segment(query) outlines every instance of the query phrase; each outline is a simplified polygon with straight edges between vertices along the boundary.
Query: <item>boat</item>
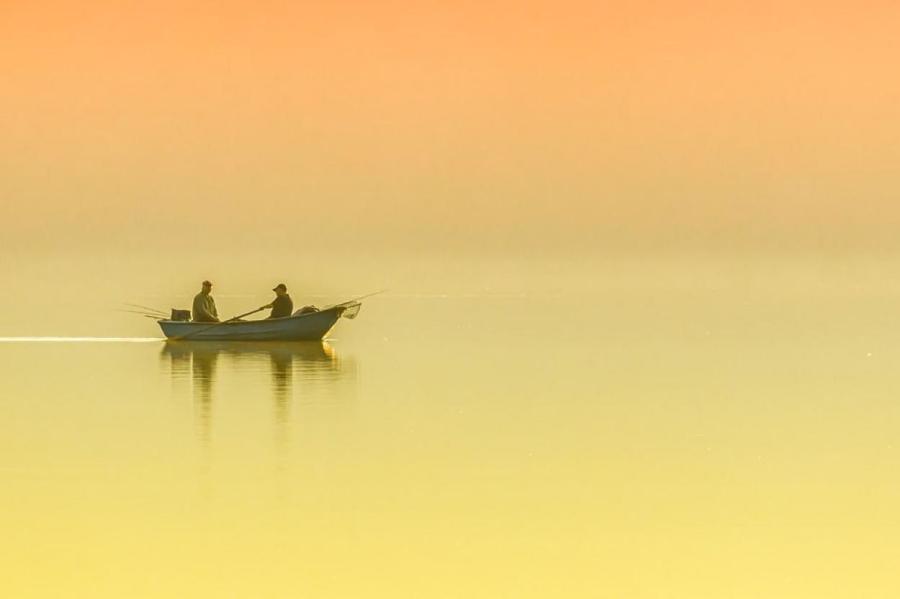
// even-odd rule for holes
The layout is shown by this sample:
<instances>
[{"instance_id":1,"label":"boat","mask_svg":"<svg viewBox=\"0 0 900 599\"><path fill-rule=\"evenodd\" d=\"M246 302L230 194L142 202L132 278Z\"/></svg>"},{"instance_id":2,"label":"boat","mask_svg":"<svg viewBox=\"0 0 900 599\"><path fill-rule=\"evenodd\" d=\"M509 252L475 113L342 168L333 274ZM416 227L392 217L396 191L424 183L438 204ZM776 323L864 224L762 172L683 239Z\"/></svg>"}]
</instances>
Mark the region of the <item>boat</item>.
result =
<instances>
[{"instance_id":1,"label":"boat","mask_svg":"<svg viewBox=\"0 0 900 599\"><path fill-rule=\"evenodd\" d=\"M218 323L184 321L180 320L162 319L157 321L164 335L170 340L201 341L319 341L325 337L341 317L354 318L359 310L360 304L356 302L348 302L313 312L302 313L299 311L288 317L247 321L234 319Z\"/></svg>"}]
</instances>

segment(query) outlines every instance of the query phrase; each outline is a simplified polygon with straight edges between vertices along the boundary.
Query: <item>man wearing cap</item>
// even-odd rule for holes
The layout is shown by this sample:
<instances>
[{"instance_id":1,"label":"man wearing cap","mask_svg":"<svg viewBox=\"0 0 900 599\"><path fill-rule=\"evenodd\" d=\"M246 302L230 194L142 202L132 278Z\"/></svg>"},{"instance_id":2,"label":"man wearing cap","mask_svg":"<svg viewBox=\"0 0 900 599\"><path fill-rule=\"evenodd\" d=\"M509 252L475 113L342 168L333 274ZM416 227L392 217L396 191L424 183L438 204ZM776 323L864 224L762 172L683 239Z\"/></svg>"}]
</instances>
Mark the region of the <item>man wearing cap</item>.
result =
<instances>
[{"instance_id":1,"label":"man wearing cap","mask_svg":"<svg viewBox=\"0 0 900 599\"><path fill-rule=\"evenodd\" d=\"M206 279L202 284L202 290L194 297L192 311L193 321L198 322L219 322L215 301L211 294L212 283Z\"/></svg>"},{"instance_id":2,"label":"man wearing cap","mask_svg":"<svg viewBox=\"0 0 900 599\"><path fill-rule=\"evenodd\" d=\"M280 283L273 290L276 294L274 301L262 308L271 308L271 315L267 318L279 318L291 316L293 311L293 304L292 300L288 294L286 284Z\"/></svg>"}]
</instances>

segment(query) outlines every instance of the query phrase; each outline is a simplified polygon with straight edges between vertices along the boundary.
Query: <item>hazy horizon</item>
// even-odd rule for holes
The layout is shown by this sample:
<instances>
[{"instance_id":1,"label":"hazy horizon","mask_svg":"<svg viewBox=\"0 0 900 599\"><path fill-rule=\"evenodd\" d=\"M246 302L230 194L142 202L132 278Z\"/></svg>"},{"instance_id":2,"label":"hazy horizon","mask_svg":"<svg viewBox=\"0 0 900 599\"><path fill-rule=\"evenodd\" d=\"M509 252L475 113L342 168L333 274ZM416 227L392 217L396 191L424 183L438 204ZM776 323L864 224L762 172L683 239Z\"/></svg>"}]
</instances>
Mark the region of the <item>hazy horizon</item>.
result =
<instances>
[{"instance_id":1,"label":"hazy horizon","mask_svg":"<svg viewBox=\"0 0 900 599\"><path fill-rule=\"evenodd\" d=\"M587 3L373 3L369 5L224 3L215 11L164 3L153 8L100 2L59 4L45 12L40 4L12 2L0 7L0 68L5 80L0 106L0 222L5 248L154 247L213 239L244 247L339 245L352 249L559 248L896 248L900 211L896 137L900 134L893 60L899 50L900 7L887 2L847 11L838 3L757 3L750 7L673 3L631 3L627 7Z\"/></svg>"}]
</instances>

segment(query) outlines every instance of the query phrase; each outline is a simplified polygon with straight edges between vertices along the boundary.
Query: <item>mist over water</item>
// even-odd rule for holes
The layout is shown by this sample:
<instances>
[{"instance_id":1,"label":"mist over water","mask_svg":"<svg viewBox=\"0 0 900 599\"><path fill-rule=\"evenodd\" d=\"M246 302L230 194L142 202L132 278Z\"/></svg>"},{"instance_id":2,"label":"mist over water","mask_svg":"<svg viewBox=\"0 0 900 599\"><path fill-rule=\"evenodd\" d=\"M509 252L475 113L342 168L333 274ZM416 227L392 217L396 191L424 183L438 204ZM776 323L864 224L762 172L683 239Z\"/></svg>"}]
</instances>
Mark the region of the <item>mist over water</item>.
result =
<instances>
[{"instance_id":1,"label":"mist over water","mask_svg":"<svg viewBox=\"0 0 900 599\"><path fill-rule=\"evenodd\" d=\"M0 599L31 597L794 598L900 597L897 554L900 265L898 182L900 11L895 3L779 2L306 2L134 3L9 1L0 4ZM166 344L155 322L125 308L188 309L203 279L210 279L221 316L240 315L271 301L273 285L284 281L296 305L328 305L381 289L354 320L340 320L324 344Z\"/></svg>"},{"instance_id":2,"label":"mist over water","mask_svg":"<svg viewBox=\"0 0 900 599\"><path fill-rule=\"evenodd\" d=\"M843 597L863 589L897 589L897 580L885 574L900 488L891 473L897 450L896 308L900 287L891 276L899 262L892 255L587 255L526 259L515 256L306 256L278 265L260 255L216 261L213 256L92 254L5 259L3 277L20 283L0 296L0 465L5 492L0 497L0 559L17 564L0 583L4 595L471 596L660 596L790 596ZM163 343L153 320L113 311L122 301L166 308L187 306L201 279L213 278L220 312L230 316L266 302L274 282L286 281L296 303L328 303L388 286L389 291L365 301L358 319L340 321L325 344Z\"/></svg>"}]
</instances>

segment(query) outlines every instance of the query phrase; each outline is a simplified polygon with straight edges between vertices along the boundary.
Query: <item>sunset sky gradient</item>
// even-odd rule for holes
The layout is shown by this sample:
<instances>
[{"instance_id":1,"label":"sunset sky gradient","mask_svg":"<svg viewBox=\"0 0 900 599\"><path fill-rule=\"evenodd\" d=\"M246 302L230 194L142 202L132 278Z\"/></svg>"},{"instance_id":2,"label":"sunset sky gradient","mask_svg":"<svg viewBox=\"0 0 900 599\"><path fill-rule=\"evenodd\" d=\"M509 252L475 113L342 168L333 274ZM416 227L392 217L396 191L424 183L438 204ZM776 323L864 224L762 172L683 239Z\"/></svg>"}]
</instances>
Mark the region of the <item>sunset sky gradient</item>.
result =
<instances>
[{"instance_id":1,"label":"sunset sky gradient","mask_svg":"<svg viewBox=\"0 0 900 599\"><path fill-rule=\"evenodd\" d=\"M50 247L176 243L219 234L243 244L329 244L390 247L605 247L732 246L893 247L900 220L900 80L895 76L900 49L900 5L894 2L314 2L9 2L0 4L0 231L8 247Z\"/></svg>"}]
</instances>

